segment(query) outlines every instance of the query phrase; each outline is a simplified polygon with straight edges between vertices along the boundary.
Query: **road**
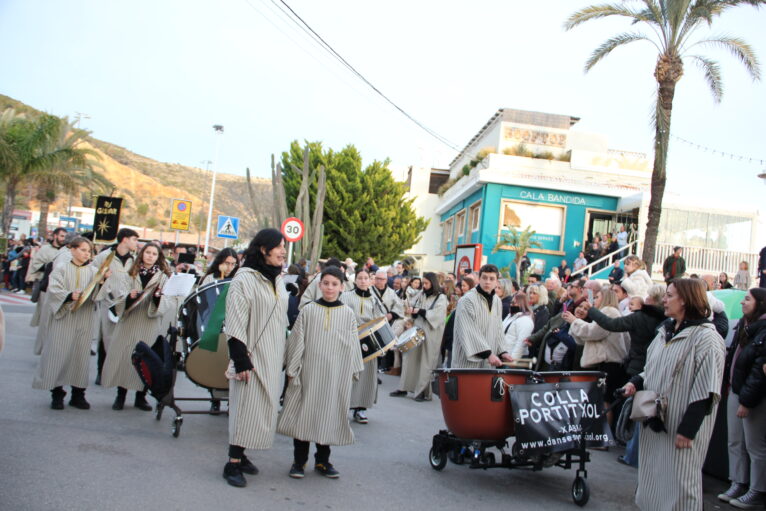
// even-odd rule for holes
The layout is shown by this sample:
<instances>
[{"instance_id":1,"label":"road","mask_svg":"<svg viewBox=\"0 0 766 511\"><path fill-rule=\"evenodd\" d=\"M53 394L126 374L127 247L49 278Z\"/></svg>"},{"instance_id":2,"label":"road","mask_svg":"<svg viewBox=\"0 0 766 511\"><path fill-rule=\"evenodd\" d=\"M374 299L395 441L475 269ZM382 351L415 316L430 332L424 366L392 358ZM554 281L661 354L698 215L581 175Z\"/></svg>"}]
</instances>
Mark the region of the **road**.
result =
<instances>
[{"instance_id":1,"label":"road","mask_svg":"<svg viewBox=\"0 0 766 511\"><path fill-rule=\"evenodd\" d=\"M345 510L473 509L576 510L569 492L575 472L553 467L539 472L523 470L474 470L449 463L441 473L430 468L427 458L432 436L444 427L438 398L424 403L388 396L399 379L384 375L378 405L369 412L370 424L353 426L357 440L354 445L334 448L331 460L341 473L339 480L329 480L311 472L311 460L304 480L294 480L287 477L292 458L292 440L278 435L271 450L248 454L262 473L248 477L248 486L242 490L228 486L221 476L227 448L227 417L187 414L179 438L171 437L172 414L167 411L159 423L152 414L134 409L131 396L122 412L110 410L115 391L91 385L86 394L93 408L86 412L69 407L59 412L49 409L49 393L30 388L38 358L31 353L36 329L28 327L32 306L3 304L7 325L6 347L0 358L0 510L122 510L149 509L173 510L232 509L322 509ZM586 510L631 510L637 472L614 461L622 451L614 448L609 452L593 452L588 471L591 497ZM179 374L176 396L205 396L205 392ZM719 509L713 496L725 485L706 477L706 509ZM95 356L90 369L95 376Z\"/></svg>"}]
</instances>

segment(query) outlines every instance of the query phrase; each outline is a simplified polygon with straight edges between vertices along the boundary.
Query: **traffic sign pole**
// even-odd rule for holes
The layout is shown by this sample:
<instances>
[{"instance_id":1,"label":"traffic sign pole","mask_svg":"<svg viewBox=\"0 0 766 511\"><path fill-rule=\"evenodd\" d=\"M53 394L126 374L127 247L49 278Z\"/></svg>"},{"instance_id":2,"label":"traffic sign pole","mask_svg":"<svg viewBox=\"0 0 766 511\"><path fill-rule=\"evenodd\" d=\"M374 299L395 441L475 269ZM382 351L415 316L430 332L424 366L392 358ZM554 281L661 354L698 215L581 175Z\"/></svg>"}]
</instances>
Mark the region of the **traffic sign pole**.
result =
<instances>
[{"instance_id":1,"label":"traffic sign pole","mask_svg":"<svg viewBox=\"0 0 766 511\"><path fill-rule=\"evenodd\" d=\"M292 263L292 259L294 244L293 242L289 242L288 248L287 261L287 265L288 269L290 267Z\"/></svg>"}]
</instances>

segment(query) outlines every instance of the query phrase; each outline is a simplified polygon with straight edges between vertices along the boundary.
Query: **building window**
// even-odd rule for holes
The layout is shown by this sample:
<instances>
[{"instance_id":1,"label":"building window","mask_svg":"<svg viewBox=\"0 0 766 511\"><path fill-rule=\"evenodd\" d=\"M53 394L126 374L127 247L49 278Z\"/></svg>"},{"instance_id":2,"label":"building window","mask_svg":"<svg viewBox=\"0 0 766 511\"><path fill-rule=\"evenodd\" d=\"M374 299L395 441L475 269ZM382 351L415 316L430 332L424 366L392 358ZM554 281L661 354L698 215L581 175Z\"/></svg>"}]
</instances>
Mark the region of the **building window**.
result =
<instances>
[{"instance_id":1,"label":"building window","mask_svg":"<svg viewBox=\"0 0 766 511\"><path fill-rule=\"evenodd\" d=\"M470 206L469 213L469 223L471 231L474 232L479 230L480 221L481 205L481 201L479 201Z\"/></svg>"},{"instance_id":2,"label":"building window","mask_svg":"<svg viewBox=\"0 0 766 511\"><path fill-rule=\"evenodd\" d=\"M450 252L450 244L452 240L452 230L453 226L454 218L451 218L443 223L443 237L442 235L443 243L443 253L446 254Z\"/></svg>"},{"instance_id":3,"label":"building window","mask_svg":"<svg viewBox=\"0 0 766 511\"><path fill-rule=\"evenodd\" d=\"M459 239L465 232L465 227L466 211L465 209L461 211L456 215L456 226L455 237Z\"/></svg>"},{"instance_id":4,"label":"building window","mask_svg":"<svg viewBox=\"0 0 766 511\"><path fill-rule=\"evenodd\" d=\"M542 246L529 251L554 251L559 252L563 251L563 244L566 219L566 206L543 203L536 203L503 199L501 205L499 231L512 227L522 231L528 227L537 233L532 238Z\"/></svg>"}]
</instances>

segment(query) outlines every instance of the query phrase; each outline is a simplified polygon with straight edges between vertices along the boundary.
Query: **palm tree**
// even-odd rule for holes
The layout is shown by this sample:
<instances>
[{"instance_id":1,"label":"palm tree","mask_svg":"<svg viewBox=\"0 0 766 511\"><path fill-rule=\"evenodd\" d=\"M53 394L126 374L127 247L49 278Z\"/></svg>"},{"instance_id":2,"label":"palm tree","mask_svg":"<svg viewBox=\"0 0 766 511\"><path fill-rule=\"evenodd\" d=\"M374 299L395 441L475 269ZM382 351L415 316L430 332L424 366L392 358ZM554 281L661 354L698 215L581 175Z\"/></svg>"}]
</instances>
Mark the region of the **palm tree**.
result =
<instances>
[{"instance_id":1,"label":"palm tree","mask_svg":"<svg viewBox=\"0 0 766 511\"><path fill-rule=\"evenodd\" d=\"M651 195L642 257L650 272L654 257L663 196L666 182L666 163L669 144L671 115L676 85L683 75L685 61L694 63L701 69L715 101L720 102L723 92L719 63L695 51L707 47L719 47L732 53L744 66L754 80L760 79L760 67L756 56L751 46L738 37L714 36L703 38L694 37L701 27L710 27L715 19L729 9L741 5L760 6L766 4L765 0L638 0L633 2L593 5L577 11L566 20L564 27L568 30L588 21L613 16L626 18L635 26L649 28L647 32L636 30L622 33L608 39L593 51L585 66L586 73L616 48L635 41L647 41L654 45L658 52L654 75L657 85L657 95L653 118L655 133L653 170L651 184ZM640 4L634 7L627 3Z\"/></svg>"},{"instance_id":2,"label":"palm tree","mask_svg":"<svg viewBox=\"0 0 766 511\"><path fill-rule=\"evenodd\" d=\"M40 203L40 215L38 227L38 231L43 237L47 229L47 219L50 204L55 201L60 191L70 195L75 194L80 189L105 191L113 187L112 183L100 174L96 173L93 169L102 167L97 160L101 158L95 150L81 146L88 136L88 131L76 128L66 118L59 121L58 131L51 140L51 146L47 150L56 156L49 167L41 169L30 177L37 186L37 197Z\"/></svg>"},{"instance_id":3,"label":"palm tree","mask_svg":"<svg viewBox=\"0 0 766 511\"><path fill-rule=\"evenodd\" d=\"M537 233L528 225L522 232L511 225L508 232L502 231L498 236L498 240L492 252L496 253L502 248L510 247L515 253L514 260L516 272L516 282L522 283L522 279L520 264L523 257L529 249L535 247L539 248L543 245L531 238Z\"/></svg>"},{"instance_id":4,"label":"palm tree","mask_svg":"<svg viewBox=\"0 0 766 511\"><path fill-rule=\"evenodd\" d=\"M0 176L5 184L5 190L1 224L3 234L7 236L9 232L18 186L25 182L35 182L43 188L49 188L54 198L57 187L69 187L73 182L103 184L102 180L94 176L92 172L95 162L92 158L97 155L93 150L77 146L86 132L73 130L67 121L46 113L31 119L17 113L12 109L7 109L0 117ZM39 192L38 196L48 196L48 192Z\"/></svg>"}]
</instances>

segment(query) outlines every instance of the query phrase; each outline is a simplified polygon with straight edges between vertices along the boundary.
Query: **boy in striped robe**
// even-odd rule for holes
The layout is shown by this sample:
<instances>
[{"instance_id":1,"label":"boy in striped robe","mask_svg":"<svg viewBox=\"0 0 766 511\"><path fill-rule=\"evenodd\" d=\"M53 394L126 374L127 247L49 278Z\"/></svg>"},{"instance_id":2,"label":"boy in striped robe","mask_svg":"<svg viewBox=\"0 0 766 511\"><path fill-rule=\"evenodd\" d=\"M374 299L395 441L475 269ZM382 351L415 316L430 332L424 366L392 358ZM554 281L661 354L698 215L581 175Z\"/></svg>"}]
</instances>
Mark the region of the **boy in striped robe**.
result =
<instances>
[{"instance_id":1,"label":"boy in striped robe","mask_svg":"<svg viewBox=\"0 0 766 511\"><path fill-rule=\"evenodd\" d=\"M289 473L290 478L303 478L311 442L316 442L315 471L329 478L339 478L339 473L329 461L330 445L346 445L354 443L354 435L349 423L347 412L350 405L352 383L364 369L357 333L357 321L354 313L338 299L344 286L342 271L335 267L328 267L322 272L319 287L322 297L302 309L291 332L288 342L286 358L286 373L289 379L284 405L278 424L277 432L294 438L294 461Z\"/></svg>"}]
</instances>

